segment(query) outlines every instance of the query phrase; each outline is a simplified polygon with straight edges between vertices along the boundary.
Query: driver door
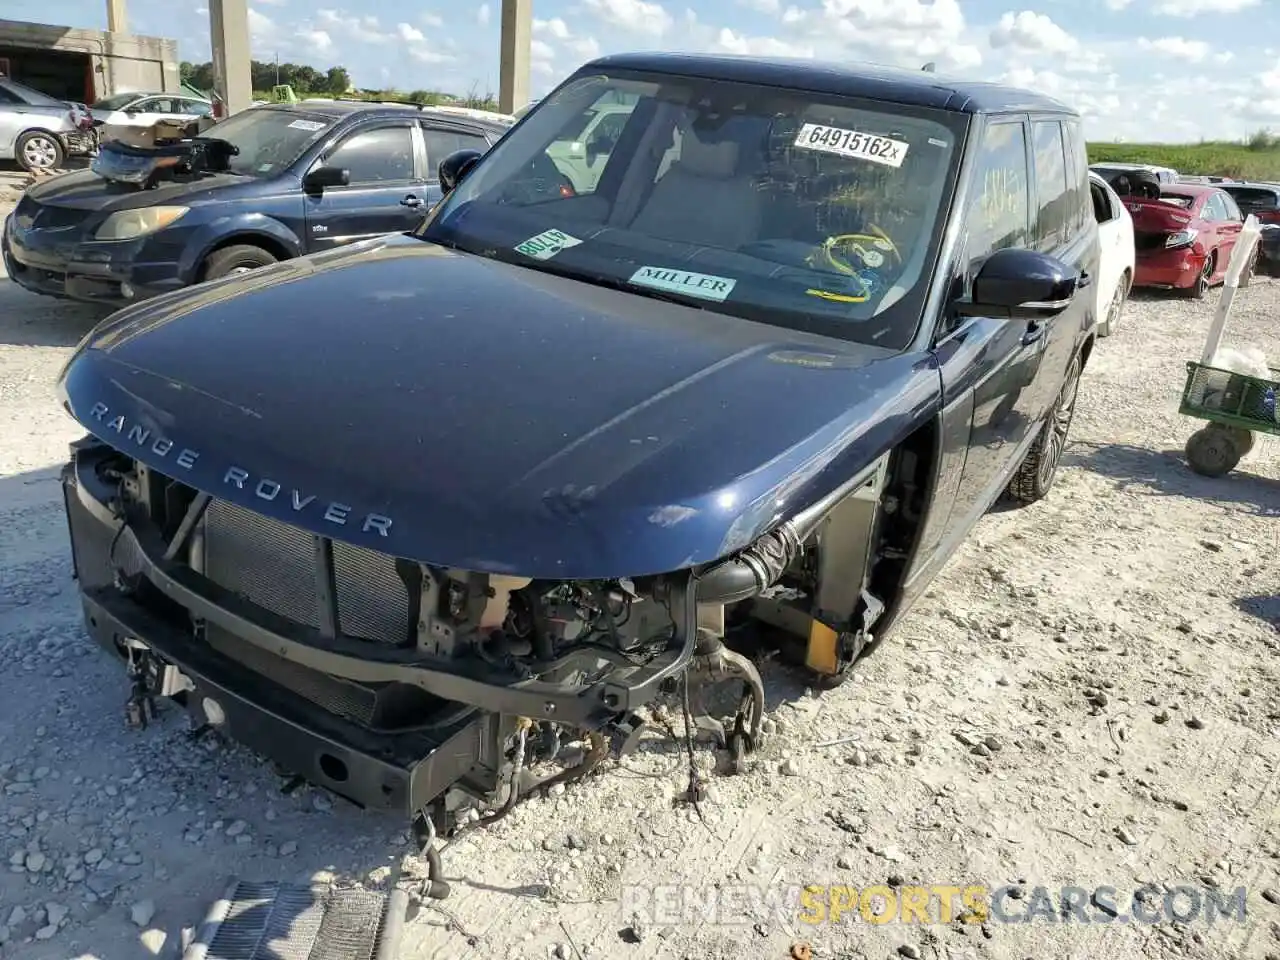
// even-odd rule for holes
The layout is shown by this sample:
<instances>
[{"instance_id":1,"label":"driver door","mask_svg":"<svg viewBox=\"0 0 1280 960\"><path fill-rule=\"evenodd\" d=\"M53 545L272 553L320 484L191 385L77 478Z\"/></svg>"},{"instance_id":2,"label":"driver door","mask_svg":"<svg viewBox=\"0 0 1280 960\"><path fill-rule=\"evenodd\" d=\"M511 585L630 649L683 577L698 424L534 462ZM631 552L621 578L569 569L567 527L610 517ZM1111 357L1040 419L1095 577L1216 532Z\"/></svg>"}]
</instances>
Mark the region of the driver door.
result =
<instances>
[{"instance_id":1,"label":"driver door","mask_svg":"<svg viewBox=\"0 0 1280 960\"><path fill-rule=\"evenodd\" d=\"M350 175L349 184L306 193L306 236L308 252L317 252L376 236L411 230L419 224L429 208L425 164L422 154L420 130L415 123L406 119L376 121L362 125L347 134L331 149L316 159L312 169L322 165L347 169Z\"/></svg>"}]
</instances>

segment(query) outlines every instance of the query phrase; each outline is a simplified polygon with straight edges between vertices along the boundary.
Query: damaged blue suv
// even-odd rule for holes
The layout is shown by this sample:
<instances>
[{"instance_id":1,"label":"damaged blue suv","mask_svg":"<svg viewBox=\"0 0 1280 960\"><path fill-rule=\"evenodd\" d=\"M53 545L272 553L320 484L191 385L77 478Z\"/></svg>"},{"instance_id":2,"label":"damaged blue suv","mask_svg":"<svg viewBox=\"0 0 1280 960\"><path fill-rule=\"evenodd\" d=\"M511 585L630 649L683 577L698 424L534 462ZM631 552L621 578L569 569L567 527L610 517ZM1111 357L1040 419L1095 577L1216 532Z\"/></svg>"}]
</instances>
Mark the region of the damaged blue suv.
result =
<instances>
[{"instance_id":1,"label":"damaged blue suv","mask_svg":"<svg viewBox=\"0 0 1280 960\"><path fill-rule=\"evenodd\" d=\"M1093 277L1099 256L1080 118L1061 104L1025 91L886 69L712 56L630 54L585 64L485 154L458 151L439 170L447 195L416 231L292 260L121 310L86 337L59 379L66 410L87 430L63 476L77 574L90 633L129 664L128 716L138 724L162 695L305 778L361 804L415 814L425 837L457 828L468 808L497 807L479 823L499 818L522 796L589 771L610 749L631 749L651 701L687 693L692 730L716 740L737 768L760 732L762 684L748 651L771 645L829 685L884 637L1001 492L1028 503L1051 489L1095 336ZM574 139L604 104L620 120L590 139ZM703 695L724 679L738 685L726 710ZM566 740L583 741L576 766L564 766Z\"/></svg>"}]
</instances>

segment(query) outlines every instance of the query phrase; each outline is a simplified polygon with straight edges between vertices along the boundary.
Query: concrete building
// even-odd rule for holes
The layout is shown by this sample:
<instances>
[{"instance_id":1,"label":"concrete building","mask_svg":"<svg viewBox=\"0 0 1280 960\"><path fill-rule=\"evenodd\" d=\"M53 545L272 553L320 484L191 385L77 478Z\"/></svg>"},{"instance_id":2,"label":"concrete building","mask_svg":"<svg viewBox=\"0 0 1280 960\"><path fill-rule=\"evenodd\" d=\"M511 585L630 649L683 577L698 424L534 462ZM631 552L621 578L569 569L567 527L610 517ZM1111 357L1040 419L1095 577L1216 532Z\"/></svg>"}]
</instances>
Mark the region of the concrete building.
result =
<instances>
[{"instance_id":1,"label":"concrete building","mask_svg":"<svg viewBox=\"0 0 1280 960\"><path fill-rule=\"evenodd\" d=\"M136 90L177 93L181 86L177 45L174 40L110 32L5 20L0 19L0 73L59 98L90 103L115 93Z\"/></svg>"}]
</instances>

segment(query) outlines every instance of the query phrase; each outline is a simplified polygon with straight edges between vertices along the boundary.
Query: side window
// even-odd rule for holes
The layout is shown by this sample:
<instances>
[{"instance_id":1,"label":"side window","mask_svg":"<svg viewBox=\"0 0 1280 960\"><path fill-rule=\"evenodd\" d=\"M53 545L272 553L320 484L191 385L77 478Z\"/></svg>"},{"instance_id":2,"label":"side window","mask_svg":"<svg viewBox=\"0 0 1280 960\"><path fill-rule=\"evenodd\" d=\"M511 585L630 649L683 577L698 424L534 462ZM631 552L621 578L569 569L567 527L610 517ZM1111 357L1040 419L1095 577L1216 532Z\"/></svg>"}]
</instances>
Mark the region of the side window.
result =
<instances>
[{"instance_id":1,"label":"side window","mask_svg":"<svg viewBox=\"0 0 1280 960\"><path fill-rule=\"evenodd\" d=\"M1092 213L1091 184L1088 173L1087 152L1080 124L1073 120L1062 123L1067 160L1067 170L1071 196L1071 214L1069 222L1073 234L1085 228Z\"/></svg>"},{"instance_id":2,"label":"side window","mask_svg":"<svg viewBox=\"0 0 1280 960\"><path fill-rule=\"evenodd\" d=\"M1096 183L1090 182L1090 187L1094 218L1100 225L1114 221L1119 216L1119 212L1105 188Z\"/></svg>"},{"instance_id":3,"label":"side window","mask_svg":"<svg viewBox=\"0 0 1280 960\"><path fill-rule=\"evenodd\" d=\"M1215 195L1211 195L1205 200L1201 214L1201 219L1211 222L1216 222L1224 219L1223 211L1220 206L1219 197Z\"/></svg>"},{"instance_id":4,"label":"side window","mask_svg":"<svg viewBox=\"0 0 1280 960\"><path fill-rule=\"evenodd\" d=\"M1026 246L1028 241L1029 209L1026 126L1018 121L992 123L986 127L977 158L973 184L973 196L966 214L966 223L970 264L1004 248Z\"/></svg>"},{"instance_id":5,"label":"side window","mask_svg":"<svg viewBox=\"0 0 1280 960\"><path fill-rule=\"evenodd\" d=\"M213 115L210 105L201 101L190 100L182 102L182 113L200 117L205 117Z\"/></svg>"},{"instance_id":6,"label":"side window","mask_svg":"<svg viewBox=\"0 0 1280 960\"><path fill-rule=\"evenodd\" d=\"M489 148L488 142L482 135L446 129L434 128L424 125L423 134L426 144L428 179L436 180L438 164L453 152L464 149L472 149L484 152Z\"/></svg>"},{"instance_id":7,"label":"side window","mask_svg":"<svg viewBox=\"0 0 1280 960\"><path fill-rule=\"evenodd\" d=\"M1069 239L1072 216L1072 192L1068 181L1066 161L1061 124L1056 121L1038 121L1033 124L1033 137L1038 207L1033 242L1035 248L1042 251L1050 251L1062 245Z\"/></svg>"},{"instance_id":8,"label":"side window","mask_svg":"<svg viewBox=\"0 0 1280 960\"><path fill-rule=\"evenodd\" d=\"M325 165L348 169L350 175L350 186L414 180L414 158L412 134L408 124L362 130L343 140L325 161Z\"/></svg>"},{"instance_id":9,"label":"side window","mask_svg":"<svg viewBox=\"0 0 1280 960\"><path fill-rule=\"evenodd\" d=\"M1224 210L1227 220L1242 221L1244 217L1238 205L1235 200L1231 195L1224 192L1219 198Z\"/></svg>"}]
</instances>

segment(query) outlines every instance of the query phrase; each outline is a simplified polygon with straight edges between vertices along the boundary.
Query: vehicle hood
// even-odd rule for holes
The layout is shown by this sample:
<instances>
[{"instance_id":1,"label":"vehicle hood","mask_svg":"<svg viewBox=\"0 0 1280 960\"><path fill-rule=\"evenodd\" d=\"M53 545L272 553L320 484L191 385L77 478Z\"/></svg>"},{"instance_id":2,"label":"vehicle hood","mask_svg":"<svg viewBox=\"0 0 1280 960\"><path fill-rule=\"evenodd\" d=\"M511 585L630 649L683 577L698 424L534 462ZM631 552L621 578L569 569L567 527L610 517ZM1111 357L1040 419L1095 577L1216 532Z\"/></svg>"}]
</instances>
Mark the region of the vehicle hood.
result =
<instances>
[{"instance_id":1,"label":"vehicle hood","mask_svg":"<svg viewBox=\"0 0 1280 960\"><path fill-rule=\"evenodd\" d=\"M474 570L551 578L606 578L660 573L702 563L735 551L833 487L907 432L938 399L941 386L932 354L909 355L807 335L470 255L399 235L169 294L114 315L87 337L58 379L70 413L91 432L161 472L217 496L324 535L410 559Z\"/></svg>"},{"instance_id":2,"label":"vehicle hood","mask_svg":"<svg viewBox=\"0 0 1280 960\"><path fill-rule=\"evenodd\" d=\"M135 185L108 181L89 170L79 170L44 180L27 189L25 196L41 205L90 212L112 212L168 204L185 204L214 198L214 192L254 182L251 178L226 174L207 175L195 181L161 183L154 188L143 190Z\"/></svg>"}]
</instances>

